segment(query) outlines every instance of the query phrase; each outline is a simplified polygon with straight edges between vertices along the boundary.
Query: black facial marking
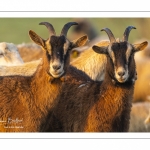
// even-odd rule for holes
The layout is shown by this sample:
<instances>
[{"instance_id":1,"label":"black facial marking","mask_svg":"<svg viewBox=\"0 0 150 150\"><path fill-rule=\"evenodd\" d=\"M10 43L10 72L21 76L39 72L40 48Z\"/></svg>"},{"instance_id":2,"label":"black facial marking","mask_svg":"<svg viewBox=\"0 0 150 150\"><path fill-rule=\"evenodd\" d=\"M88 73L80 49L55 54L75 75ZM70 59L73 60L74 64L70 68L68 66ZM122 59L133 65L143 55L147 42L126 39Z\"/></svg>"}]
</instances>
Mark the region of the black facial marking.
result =
<instances>
[{"instance_id":1,"label":"black facial marking","mask_svg":"<svg viewBox=\"0 0 150 150\"><path fill-rule=\"evenodd\" d=\"M121 42L119 43L113 43L111 48L114 53L115 61L116 62L114 62L117 67L123 66L124 68L126 63L127 64L126 56L127 46L127 42Z\"/></svg>"},{"instance_id":2,"label":"black facial marking","mask_svg":"<svg viewBox=\"0 0 150 150\"><path fill-rule=\"evenodd\" d=\"M127 81L125 82L128 83L135 77L135 71L136 73L135 69L136 65L135 66L134 54L133 52L129 53L129 57L127 61L126 56L126 55L128 47L128 43L126 42L121 42L119 43L113 43L111 47L112 52L113 50L114 56L114 61L115 61L114 63L112 59L108 54L107 58L108 62L107 68L108 72L107 71L108 75L112 78L111 79L117 83L118 83L118 82L115 77L114 67L118 68L119 67L124 67L126 69L125 65L127 65L128 69L129 77Z\"/></svg>"},{"instance_id":3,"label":"black facial marking","mask_svg":"<svg viewBox=\"0 0 150 150\"><path fill-rule=\"evenodd\" d=\"M52 61L56 59L59 59L62 63L64 53L64 49L63 48L66 41L66 38L63 36L58 36L60 37L55 36L51 36L50 44L51 46L51 57Z\"/></svg>"}]
</instances>

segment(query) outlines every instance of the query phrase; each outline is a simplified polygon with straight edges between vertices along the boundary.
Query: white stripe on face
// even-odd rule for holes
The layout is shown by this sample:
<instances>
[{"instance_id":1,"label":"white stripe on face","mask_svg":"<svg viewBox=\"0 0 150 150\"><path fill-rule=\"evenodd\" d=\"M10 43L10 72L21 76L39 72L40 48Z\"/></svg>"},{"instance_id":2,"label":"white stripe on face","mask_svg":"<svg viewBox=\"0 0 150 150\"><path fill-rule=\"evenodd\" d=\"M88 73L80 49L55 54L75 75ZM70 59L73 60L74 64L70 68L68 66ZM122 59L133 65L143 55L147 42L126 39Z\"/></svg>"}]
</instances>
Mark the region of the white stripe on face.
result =
<instances>
[{"instance_id":1,"label":"white stripe on face","mask_svg":"<svg viewBox=\"0 0 150 150\"><path fill-rule=\"evenodd\" d=\"M51 55L52 54L51 49L50 39L46 41L46 48L49 54Z\"/></svg>"},{"instance_id":2,"label":"white stripe on face","mask_svg":"<svg viewBox=\"0 0 150 150\"><path fill-rule=\"evenodd\" d=\"M68 49L70 45L70 43L66 38L66 44L65 42L63 47L64 51L64 56L66 54Z\"/></svg>"},{"instance_id":3,"label":"white stripe on face","mask_svg":"<svg viewBox=\"0 0 150 150\"><path fill-rule=\"evenodd\" d=\"M132 47L128 42L127 46L126 57L127 64L129 59L129 58L132 52Z\"/></svg>"},{"instance_id":4,"label":"white stripe on face","mask_svg":"<svg viewBox=\"0 0 150 150\"><path fill-rule=\"evenodd\" d=\"M126 60L127 61L123 63L126 63L127 63L127 64L124 64L124 66L120 65L122 66L115 66L118 64L115 65L116 60L115 55L112 49L111 50L111 46L109 46L108 51L109 55L111 58L113 62L114 66L115 77L118 81L118 82L122 83L126 81L128 79L129 75L128 68L128 64L128 60L131 54L132 50L132 47L129 43L127 46L126 56L125 54Z\"/></svg>"},{"instance_id":5,"label":"white stripe on face","mask_svg":"<svg viewBox=\"0 0 150 150\"><path fill-rule=\"evenodd\" d=\"M115 61L115 58L114 53L111 48L111 46L109 46L108 49L109 56L112 58L114 64Z\"/></svg>"}]
</instances>

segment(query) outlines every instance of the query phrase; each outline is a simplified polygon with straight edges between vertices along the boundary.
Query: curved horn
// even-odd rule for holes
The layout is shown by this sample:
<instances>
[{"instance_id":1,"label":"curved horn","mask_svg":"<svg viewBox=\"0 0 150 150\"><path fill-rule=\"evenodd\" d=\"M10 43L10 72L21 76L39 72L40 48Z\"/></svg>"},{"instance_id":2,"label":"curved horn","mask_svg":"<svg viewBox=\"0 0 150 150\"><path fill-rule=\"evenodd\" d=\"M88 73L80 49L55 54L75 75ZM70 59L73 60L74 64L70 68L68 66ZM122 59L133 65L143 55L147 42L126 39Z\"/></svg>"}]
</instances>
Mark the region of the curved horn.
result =
<instances>
[{"instance_id":1,"label":"curved horn","mask_svg":"<svg viewBox=\"0 0 150 150\"><path fill-rule=\"evenodd\" d=\"M105 31L108 35L110 42L111 43L116 42L116 40L113 34L109 28L104 28L100 31Z\"/></svg>"},{"instance_id":2,"label":"curved horn","mask_svg":"<svg viewBox=\"0 0 150 150\"><path fill-rule=\"evenodd\" d=\"M123 37L123 41L128 41L128 37L131 30L132 29L137 29L133 26L128 26L125 31Z\"/></svg>"},{"instance_id":3,"label":"curved horn","mask_svg":"<svg viewBox=\"0 0 150 150\"><path fill-rule=\"evenodd\" d=\"M42 22L38 24L41 25L45 25L47 27L50 34L51 35L56 35L55 31L53 27L50 23L46 22Z\"/></svg>"},{"instance_id":4,"label":"curved horn","mask_svg":"<svg viewBox=\"0 0 150 150\"><path fill-rule=\"evenodd\" d=\"M74 22L68 22L68 23L63 26L65 27L63 27L60 35L68 36L67 35L67 33L69 29L72 25L78 25L78 23Z\"/></svg>"}]
</instances>

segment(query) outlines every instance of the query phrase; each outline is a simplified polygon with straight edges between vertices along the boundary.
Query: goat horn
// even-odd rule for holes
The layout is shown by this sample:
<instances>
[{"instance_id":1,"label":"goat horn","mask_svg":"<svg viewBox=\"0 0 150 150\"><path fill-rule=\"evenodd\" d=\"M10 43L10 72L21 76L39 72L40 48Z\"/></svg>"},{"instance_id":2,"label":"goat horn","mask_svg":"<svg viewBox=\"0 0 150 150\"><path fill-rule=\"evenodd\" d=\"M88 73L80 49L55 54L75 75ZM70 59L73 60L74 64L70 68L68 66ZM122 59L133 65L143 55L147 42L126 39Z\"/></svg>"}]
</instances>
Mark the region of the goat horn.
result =
<instances>
[{"instance_id":1,"label":"goat horn","mask_svg":"<svg viewBox=\"0 0 150 150\"><path fill-rule=\"evenodd\" d=\"M131 30L132 29L137 29L133 26L128 26L125 31L123 37L123 41L128 41L128 37Z\"/></svg>"},{"instance_id":2,"label":"goat horn","mask_svg":"<svg viewBox=\"0 0 150 150\"><path fill-rule=\"evenodd\" d=\"M116 42L116 40L113 34L109 28L104 28L100 31L105 31L108 35L110 42L111 43Z\"/></svg>"},{"instance_id":3,"label":"goat horn","mask_svg":"<svg viewBox=\"0 0 150 150\"><path fill-rule=\"evenodd\" d=\"M51 35L56 35L55 31L53 27L50 23L46 22L42 22L38 24L41 25L45 25L47 27L50 34Z\"/></svg>"},{"instance_id":4,"label":"goat horn","mask_svg":"<svg viewBox=\"0 0 150 150\"><path fill-rule=\"evenodd\" d=\"M78 25L78 23L74 22L67 22L69 23L65 24L63 28L62 27L61 35L67 36L67 33L69 29L72 25Z\"/></svg>"}]
</instances>

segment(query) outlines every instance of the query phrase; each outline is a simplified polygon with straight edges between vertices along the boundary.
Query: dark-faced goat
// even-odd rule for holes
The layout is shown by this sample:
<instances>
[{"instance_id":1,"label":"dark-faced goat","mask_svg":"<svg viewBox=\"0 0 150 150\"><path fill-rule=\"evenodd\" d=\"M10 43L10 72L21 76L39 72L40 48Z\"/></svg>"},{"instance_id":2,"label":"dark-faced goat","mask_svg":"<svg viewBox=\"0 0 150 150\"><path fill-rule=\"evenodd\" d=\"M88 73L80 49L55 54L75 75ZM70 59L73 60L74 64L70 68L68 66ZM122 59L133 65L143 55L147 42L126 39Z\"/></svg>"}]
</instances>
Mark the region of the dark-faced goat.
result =
<instances>
[{"instance_id":1,"label":"dark-faced goat","mask_svg":"<svg viewBox=\"0 0 150 150\"><path fill-rule=\"evenodd\" d=\"M70 42L66 37L69 28L73 25L78 25L74 22L67 23L63 28L60 36L56 36L54 28L51 24L46 22L42 22L41 25L45 25L50 33L50 37L46 40L43 39L34 32L30 30L29 35L34 42L42 47L43 51L42 63L38 67L36 71L33 75L29 76L23 76L18 75L10 76L1 76L0 79L0 132L36 132L41 131L42 126L41 124L46 118L48 111L54 106L56 102L55 100L61 88L62 82L68 66L69 66L69 57L70 50L74 47L82 45L86 42L88 36L83 36L74 42Z\"/></svg>"}]
</instances>

